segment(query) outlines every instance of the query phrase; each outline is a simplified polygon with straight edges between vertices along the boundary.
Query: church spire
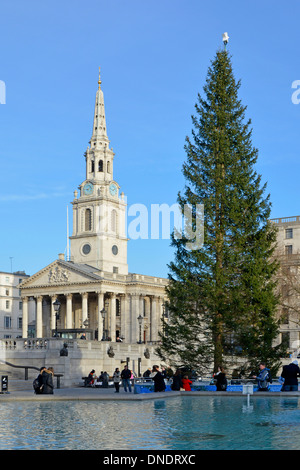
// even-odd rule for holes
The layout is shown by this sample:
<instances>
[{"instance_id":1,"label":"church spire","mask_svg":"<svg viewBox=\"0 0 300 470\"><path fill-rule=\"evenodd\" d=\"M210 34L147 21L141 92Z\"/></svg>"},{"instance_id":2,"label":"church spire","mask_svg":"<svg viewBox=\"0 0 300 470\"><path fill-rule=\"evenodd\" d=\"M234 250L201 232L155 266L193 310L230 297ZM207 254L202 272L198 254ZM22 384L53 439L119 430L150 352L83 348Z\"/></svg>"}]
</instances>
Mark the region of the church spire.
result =
<instances>
[{"instance_id":1,"label":"church spire","mask_svg":"<svg viewBox=\"0 0 300 470\"><path fill-rule=\"evenodd\" d=\"M105 113L103 92L101 88L100 66L99 70L98 89L96 95L94 116L93 127L93 131L91 141L91 149L102 149L108 145L109 141L107 135Z\"/></svg>"},{"instance_id":2,"label":"church spire","mask_svg":"<svg viewBox=\"0 0 300 470\"><path fill-rule=\"evenodd\" d=\"M98 88L96 94L92 136L86 151L85 153L86 165L86 180L103 181L108 182L113 180L113 166L114 154L113 149L109 147L110 142L107 135L103 92L101 88L101 84L100 67L99 68Z\"/></svg>"},{"instance_id":3,"label":"church spire","mask_svg":"<svg viewBox=\"0 0 300 470\"><path fill-rule=\"evenodd\" d=\"M100 66L99 69L99 74L98 85L98 89L102 88L101 87L101 85L102 81L101 83L100 70Z\"/></svg>"}]
</instances>

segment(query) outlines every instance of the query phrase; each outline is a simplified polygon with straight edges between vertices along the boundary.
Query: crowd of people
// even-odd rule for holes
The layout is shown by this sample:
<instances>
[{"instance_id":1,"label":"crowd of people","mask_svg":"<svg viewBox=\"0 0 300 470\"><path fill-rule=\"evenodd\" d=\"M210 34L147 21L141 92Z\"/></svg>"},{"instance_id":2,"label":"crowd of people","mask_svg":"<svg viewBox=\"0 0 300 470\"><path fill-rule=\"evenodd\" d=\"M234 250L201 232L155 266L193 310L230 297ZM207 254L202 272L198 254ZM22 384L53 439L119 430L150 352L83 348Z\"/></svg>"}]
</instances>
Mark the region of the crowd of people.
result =
<instances>
[{"instance_id":1,"label":"crowd of people","mask_svg":"<svg viewBox=\"0 0 300 470\"><path fill-rule=\"evenodd\" d=\"M298 377L300 377L300 370L297 359L288 365L283 366L282 372L279 381L282 385L281 391L298 391ZM132 393L133 383L136 376L133 371L128 368L126 364L123 370L116 368L111 378L115 389L115 393L119 393L121 382L125 392ZM46 368L44 365L40 370L38 377L34 380L33 385L36 394L53 394L53 381L54 371L52 367ZM166 390L167 375L166 370L163 366L160 370L158 365L154 365L152 368L148 368L144 373L142 377L152 379L154 383L154 392L162 392ZM192 381L187 374L178 369L172 377L171 391L191 391ZM258 391L268 391L272 382L272 378L271 373L264 362L259 363L259 374L251 377L257 381ZM108 388L110 377L106 371L102 372L97 376L93 368L88 375L85 385L93 387L97 386L97 382L103 388ZM227 391L227 380L225 371L222 367L218 367L218 371L213 376L211 383L215 385L217 391Z\"/></svg>"},{"instance_id":2,"label":"crowd of people","mask_svg":"<svg viewBox=\"0 0 300 470\"><path fill-rule=\"evenodd\" d=\"M289 364L283 366L281 374L279 381L282 385L281 391L298 391L298 377L300 377L300 368L296 359ZM269 384L272 383L272 379L270 369L267 368L265 363L261 362L259 366L260 370L258 376L253 376L253 378L257 380L258 386L258 391L268 391L270 387Z\"/></svg>"},{"instance_id":3,"label":"crowd of people","mask_svg":"<svg viewBox=\"0 0 300 470\"><path fill-rule=\"evenodd\" d=\"M106 371L101 371L98 377L94 369L92 369L89 373L84 386L90 386L92 387L101 386L101 388L109 388L109 380L111 379L114 385L116 393L119 393L121 381L125 392L129 391L130 393L132 390L132 382L136 376L132 370L128 369L128 365L125 365L121 373L120 368L116 368L111 378Z\"/></svg>"}]
</instances>

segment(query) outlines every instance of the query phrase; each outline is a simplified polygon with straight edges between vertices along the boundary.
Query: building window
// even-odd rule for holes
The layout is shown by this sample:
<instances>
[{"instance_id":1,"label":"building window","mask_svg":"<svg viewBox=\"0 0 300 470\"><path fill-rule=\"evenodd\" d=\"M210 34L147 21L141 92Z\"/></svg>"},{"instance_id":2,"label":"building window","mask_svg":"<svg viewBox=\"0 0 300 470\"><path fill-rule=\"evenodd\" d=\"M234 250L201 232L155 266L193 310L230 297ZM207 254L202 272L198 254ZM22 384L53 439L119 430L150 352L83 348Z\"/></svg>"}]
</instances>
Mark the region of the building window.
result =
<instances>
[{"instance_id":1,"label":"building window","mask_svg":"<svg viewBox=\"0 0 300 470\"><path fill-rule=\"evenodd\" d=\"M290 346L290 333L288 332L282 332L281 335L281 343L285 345L287 348L288 350Z\"/></svg>"},{"instance_id":2,"label":"building window","mask_svg":"<svg viewBox=\"0 0 300 470\"><path fill-rule=\"evenodd\" d=\"M93 174L94 170L94 162L92 159L91 164L91 171Z\"/></svg>"},{"instance_id":3,"label":"building window","mask_svg":"<svg viewBox=\"0 0 300 470\"><path fill-rule=\"evenodd\" d=\"M288 239L292 239L293 237L293 229L291 228L289 228L285 230L285 238Z\"/></svg>"},{"instance_id":4,"label":"building window","mask_svg":"<svg viewBox=\"0 0 300 470\"><path fill-rule=\"evenodd\" d=\"M293 246L291 245L286 245L285 248L285 254L287 255L291 255L293 251Z\"/></svg>"},{"instance_id":5,"label":"building window","mask_svg":"<svg viewBox=\"0 0 300 470\"><path fill-rule=\"evenodd\" d=\"M99 160L98 165L98 170L99 172L103 172L103 160Z\"/></svg>"},{"instance_id":6,"label":"building window","mask_svg":"<svg viewBox=\"0 0 300 470\"><path fill-rule=\"evenodd\" d=\"M116 299L116 316L120 316L121 313L120 308L120 300L118 299Z\"/></svg>"},{"instance_id":7,"label":"building window","mask_svg":"<svg viewBox=\"0 0 300 470\"><path fill-rule=\"evenodd\" d=\"M6 309L8 310L10 307L10 301L8 300L6 300Z\"/></svg>"},{"instance_id":8,"label":"building window","mask_svg":"<svg viewBox=\"0 0 300 470\"><path fill-rule=\"evenodd\" d=\"M289 322L289 309L286 307L285 306L282 310L281 321L281 323L287 325Z\"/></svg>"},{"instance_id":9,"label":"building window","mask_svg":"<svg viewBox=\"0 0 300 470\"><path fill-rule=\"evenodd\" d=\"M10 290L6 289L6 296L9 296L9 291Z\"/></svg>"},{"instance_id":10,"label":"building window","mask_svg":"<svg viewBox=\"0 0 300 470\"><path fill-rule=\"evenodd\" d=\"M11 317L5 316L4 319L4 328L7 329L11 329Z\"/></svg>"},{"instance_id":11,"label":"building window","mask_svg":"<svg viewBox=\"0 0 300 470\"><path fill-rule=\"evenodd\" d=\"M107 164L107 173L110 173L110 161L108 161Z\"/></svg>"},{"instance_id":12,"label":"building window","mask_svg":"<svg viewBox=\"0 0 300 470\"><path fill-rule=\"evenodd\" d=\"M85 212L85 231L91 231L91 209L86 209Z\"/></svg>"},{"instance_id":13,"label":"building window","mask_svg":"<svg viewBox=\"0 0 300 470\"><path fill-rule=\"evenodd\" d=\"M22 301L19 301L19 310L22 310L23 305Z\"/></svg>"},{"instance_id":14,"label":"building window","mask_svg":"<svg viewBox=\"0 0 300 470\"><path fill-rule=\"evenodd\" d=\"M118 267L113 267L113 273L116 273L117 275L118 271Z\"/></svg>"}]
</instances>

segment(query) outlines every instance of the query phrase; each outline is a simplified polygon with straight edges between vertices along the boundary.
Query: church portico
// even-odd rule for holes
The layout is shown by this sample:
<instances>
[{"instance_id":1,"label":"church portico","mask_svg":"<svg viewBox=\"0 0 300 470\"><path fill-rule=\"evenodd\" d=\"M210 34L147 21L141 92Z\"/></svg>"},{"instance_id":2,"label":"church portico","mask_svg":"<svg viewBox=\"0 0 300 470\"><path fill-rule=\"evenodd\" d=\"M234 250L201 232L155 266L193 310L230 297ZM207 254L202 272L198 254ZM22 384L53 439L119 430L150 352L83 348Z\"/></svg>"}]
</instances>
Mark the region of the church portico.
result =
<instances>
[{"instance_id":1,"label":"church portico","mask_svg":"<svg viewBox=\"0 0 300 470\"><path fill-rule=\"evenodd\" d=\"M155 342L159 340L158 333L161 329L162 319L162 309L165 298L165 288L166 282L162 283L160 278L154 278L136 275L119 275L112 280L109 273L98 272L95 268L93 271L94 277L88 282L83 283L77 266L72 262L62 261L60 258L48 267L48 273L56 271L58 267L65 270L65 280L53 286L49 283L43 286L39 285L39 279L48 278L45 274L45 269L28 279L27 283L23 285L23 338L28 337L28 300L34 298L36 303L36 322L35 329L37 338L50 337L56 335L68 337L67 330L73 331L75 337L80 338L85 329L89 339L101 341L120 341L128 343L147 342ZM78 276L77 282L68 283L72 276L68 268L72 269L76 268ZM59 312L55 311L53 303L57 300L60 304ZM157 294L152 294L153 290L157 290ZM95 272L98 278L95 282Z\"/></svg>"}]
</instances>

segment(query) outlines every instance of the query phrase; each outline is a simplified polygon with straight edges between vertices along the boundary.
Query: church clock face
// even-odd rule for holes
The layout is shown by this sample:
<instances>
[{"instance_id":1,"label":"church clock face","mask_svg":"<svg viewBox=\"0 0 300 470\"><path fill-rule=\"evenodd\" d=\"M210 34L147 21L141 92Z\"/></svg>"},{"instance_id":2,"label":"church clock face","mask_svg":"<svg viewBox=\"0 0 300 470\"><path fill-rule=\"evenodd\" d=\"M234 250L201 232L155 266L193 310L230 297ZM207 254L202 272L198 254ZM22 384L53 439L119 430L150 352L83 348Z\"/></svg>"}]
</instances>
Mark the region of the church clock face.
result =
<instances>
[{"instance_id":1,"label":"church clock face","mask_svg":"<svg viewBox=\"0 0 300 470\"><path fill-rule=\"evenodd\" d=\"M110 183L109 190L111 195L114 196L117 194L117 187L113 182L111 185Z\"/></svg>"},{"instance_id":2,"label":"church clock face","mask_svg":"<svg viewBox=\"0 0 300 470\"><path fill-rule=\"evenodd\" d=\"M91 246L89 244L85 244L82 248L82 251L84 255L85 255L89 254L91 250Z\"/></svg>"},{"instance_id":3,"label":"church clock face","mask_svg":"<svg viewBox=\"0 0 300 470\"><path fill-rule=\"evenodd\" d=\"M84 186L83 191L85 195L89 195L93 193L93 184L91 183L86 183Z\"/></svg>"}]
</instances>

